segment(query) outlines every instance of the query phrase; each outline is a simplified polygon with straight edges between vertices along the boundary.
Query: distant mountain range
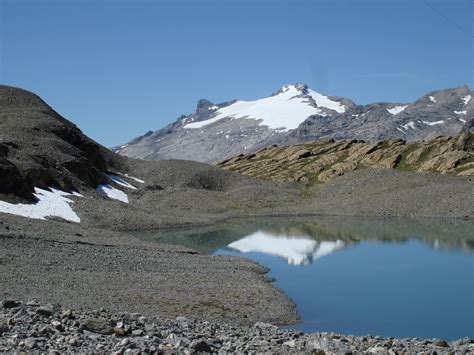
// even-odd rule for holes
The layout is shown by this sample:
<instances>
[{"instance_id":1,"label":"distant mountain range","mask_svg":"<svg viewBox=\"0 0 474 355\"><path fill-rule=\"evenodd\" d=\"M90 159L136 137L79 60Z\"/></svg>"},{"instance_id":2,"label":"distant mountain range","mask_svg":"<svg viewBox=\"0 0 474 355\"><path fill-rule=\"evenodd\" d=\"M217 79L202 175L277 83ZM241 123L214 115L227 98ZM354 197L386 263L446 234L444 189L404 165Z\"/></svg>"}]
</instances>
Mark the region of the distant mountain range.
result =
<instances>
[{"instance_id":1,"label":"distant mountain range","mask_svg":"<svg viewBox=\"0 0 474 355\"><path fill-rule=\"evenodd\" d=\"M327 96L312 90L303 84L284 85L269 97L253 101L234 100L218 104L203 99L198 102L196 111L190 115L183 115L174 122L156 131L150 131L126 144L112 148L116 152L129 157L150 160L173 159L185 159L206 162L212 162L241 154L250 153L270 145L284 145L302 143L318 139L354 139L372 141L395 138L411 141L430 138L441 135L454 135L471 125L474 118L474 106L473 93L466 85L451 89L431 92L411 103L388 103L382 102L359 106L349 99L336 96Z\"/></svg>"}]
</instances>

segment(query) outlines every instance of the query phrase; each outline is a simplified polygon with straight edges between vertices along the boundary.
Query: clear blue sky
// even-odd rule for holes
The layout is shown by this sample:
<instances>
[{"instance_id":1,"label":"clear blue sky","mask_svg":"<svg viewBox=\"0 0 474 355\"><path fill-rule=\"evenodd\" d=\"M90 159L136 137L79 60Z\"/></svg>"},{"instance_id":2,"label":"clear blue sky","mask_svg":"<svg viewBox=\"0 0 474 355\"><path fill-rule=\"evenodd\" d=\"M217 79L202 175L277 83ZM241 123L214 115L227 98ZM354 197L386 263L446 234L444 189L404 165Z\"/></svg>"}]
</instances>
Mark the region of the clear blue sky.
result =
<instances>
[{"instance_id":1,"label":"clear blue sky","mask_svg":"<svg viewBox=\"0 0 474 355\"><path fill-rule=\"evenodd\" d=\"M197 99L206 98L217 103L236 98L253 99L269 95L285 83L303 82L319 92L348 97L359 103L382 101L400 102L414 100L428 91L466 84L473 88L473 40L474 6L472 0L286 0L187 0L152 1L140 0L72 0L0 0L0 82L30 90L40 95L59 112L74 122L87 134L108 147L122 143L149 130L155 130L176 119L180 114L193 112Z\"/></svg>"}]
</instances>

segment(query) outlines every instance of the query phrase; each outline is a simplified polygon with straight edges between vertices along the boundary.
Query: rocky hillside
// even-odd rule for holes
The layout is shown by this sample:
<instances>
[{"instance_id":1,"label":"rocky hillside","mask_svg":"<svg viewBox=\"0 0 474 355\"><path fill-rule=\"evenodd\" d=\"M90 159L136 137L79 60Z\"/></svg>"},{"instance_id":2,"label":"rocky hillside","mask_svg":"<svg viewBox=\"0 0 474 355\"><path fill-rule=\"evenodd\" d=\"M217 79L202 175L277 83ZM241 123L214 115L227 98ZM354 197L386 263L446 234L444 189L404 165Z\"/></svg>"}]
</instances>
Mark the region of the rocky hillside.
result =
<instances>
[{"instance_id":1,"label":"rocky hillside","mask_svg":"<svg viewBox=\"0 0 474 355\"><path fill-rule=\"evenodd\" d=\"M85 186L96 188L100 183L105 181L104 173L118 164L119 159L114 159L115 154L88 138L73 124L62 117L37 96L30 92L21 89L5 86L0 86L0 182L0 194L10 194L32 200L35 187L40 188L56 187L64 191L78 191Z\"/></svg>"},{"instance_id":2,"label":"rocky hillside","mask_svg":"<svg viewBox=\"0 0 474 355\"><path fill-rule=\"evenodd\" d=\"M474 119L474 100L471 100L472 93L466 86L431 92L411 103L377 103L365 105L357 105L349 99L340 97L322 95L302 84L284 86L269 97L253 101L235 100L218 104L205 100L200 100L194 113L190 115L182 115L174 123L154 132L150 131L126 144L113 148L116 152L129 157L151 160L157 160L174 158L208 162L212 162L240 154L253 153L259 149L273 144L282 145L303 143L317 139L334 139L338 140L353 139L371 140L402 139L409 141L432 138L441 135L449 136L457 134Z\"/></svg>"},{"instance_id":3,"label":"rocky hillside","mask_svg":"<svg viewBox=\"0 0 474 355\"><path fill-rule=\"evenodd\" d=\"M474 175L474 133L471 129L452 137L441 137L409 143L403 140L395 139L376 142L369 142L354 140L347 141L321 140L303 144L279 147L275 146L268 147L251 154L241 155L215 163L219 167L247 175L269 180L284 182L302 182L308 184L323 183L348 172L369 167L384 168L422 172L437 172L445 174L470 176Z\"/></svg>"}]
</instances>

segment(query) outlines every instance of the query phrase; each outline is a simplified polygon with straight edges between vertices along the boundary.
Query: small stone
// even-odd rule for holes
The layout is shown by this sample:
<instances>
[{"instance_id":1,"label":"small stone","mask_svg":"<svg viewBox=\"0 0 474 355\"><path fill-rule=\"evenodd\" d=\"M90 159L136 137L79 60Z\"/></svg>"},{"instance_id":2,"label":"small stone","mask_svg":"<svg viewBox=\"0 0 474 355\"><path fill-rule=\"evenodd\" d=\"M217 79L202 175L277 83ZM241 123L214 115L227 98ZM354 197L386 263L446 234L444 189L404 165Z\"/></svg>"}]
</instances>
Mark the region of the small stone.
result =
<instances>
[{"instance_id":1,"label":"small stone","mask_svg":"<svg viewBox=\"0 0 474 355\"><path fill-rule=\"evenodd\" d=\"M142 336L144 333L145 332L141 329L135 329L137 330L133 330L132 333L133 336Z\"/></svg>"},{"instance_id":2,"label":"small stone","mask_svg":"<svg viewBox=\"0 0 474 355\"><path fill-rule=\"evenodd\" d=\"M2 333L6 333L9 329L8 325L5 323L0 323L0 337L4 334Z\"/></svg>"},{"instance_id":3,"label":"small stone","mask_svg":"<svg viewBox=\"0 0 474 355\"><path fill-rule=\"evenodd\" d=\"M64 327L61 322L60 322L56 320L55 320L51 322L51 324L53 327L55 329L61 332L65 331L64 330Z\"/></svg>"},{"instance_id":4,"label":"small stone","mask_svg":"<svg viewBox=\"0 0 474 355\"><path fill-rule=\"evenodd\" d=\"M211 352L212 350L210 346L204 340L196 339L192 341L190 345L190 348L197 352Z\"/></svg>"},{"instance_id":5,"label":"small stone","mask_svg":"<svg viewBox=\"0 0 474 355\"><path fill-rule=\"evenodd\" d=\"M387 351L384 347L380 346L375 346L370 348L369 347L368 352L373 353L385 353Z\"/></svg>"},{"instance_id":6,"label":"small stone","mask_svg":"<svg viewBox=\"0 0 474 355\"><path fill-rule=\"evenodd\" d=\"M26 304L27 306L34 307L38 307L39 305L38 301L36 299L33 299L29 300Z\"/></svg>"},{"instance_id":7,"label":"small stone","mask_svg":"<svg viewBox=\"0 0 474 355\"><path fill-rule=\"evenodd\" d=\"M83 324L83 328L91 332L92 332L106 335L114 333L113 328L110 323L106 320L92 318L94 319L91 319L87 320L87 322Z\"/></svg>"},{"instance_id":8,"label":"small stone","mask_svg":"<svg viewBox=\"0 0 474 355\"><path fill-rule=\"evenodd\" d=\"M433 345L440 347L445 347L445 348L449 347L449 345L445 340L437 339L433 341Z\"/></svg>"},{"instance_id":9,"label":"small stone","mask_svg":"<svg viewBox=\"0 0 474 355\"><path fill-rule=\"evenodd\" d=\"M40 307L36 309L36 313L39 315L46 317L50 317L52 315L53 311L52 309L45 307Z\"/></svg>"},{"instance_id":10,"label":"small stone","mask_svg":"<svg viewBox=\"0 0 474 355\"><path fill-rule=\"evenodd\" d=\"M122 340L119 344L121 346L127 346L130 342L128 338L126 338Z\"/></svg>"},{"instance_id":11,"label":"small stone","mask_svg":"<svg viewBox=\"0 0 474 355\"><path fill-rule=\"evenodd\" d=\"M22 303L22 302L14 300L6 300L2 301L2 308L7 309L19 307Z\"/></svg>"},{"instance_id":12,"label":"small stone","mask_svg":"<svg viewBox=\"0 0 474 355\"><path fill-rule=\"evenodd\" d=\"M67 309L63 311L61 315L61 318L65 319L65 318L69 319L73 318L73 315L72 310L68 309Z\"/></svg>"},{"instance_id":13,"label":"small stone","mask_svg":"<svg viewBox=\"0 0 474 355\"><path fill-rule=\"evenodd\" d=\"M24 341L25 347L26 347L30 349L34 348L36 345L36 340L32 338L28 338Z\"/></svg>"},{"instance_id":14,"label":"small stone","mask_svg":"<svg viewBox=\"0 0 474 355\"><path fill-rule=\"evenodd\" d=\"M126 330L123 328L115 327L114 329L113 327L113 331L116 335L120 336L124 336L126 334Z\"/></svg>"}]
</instances>

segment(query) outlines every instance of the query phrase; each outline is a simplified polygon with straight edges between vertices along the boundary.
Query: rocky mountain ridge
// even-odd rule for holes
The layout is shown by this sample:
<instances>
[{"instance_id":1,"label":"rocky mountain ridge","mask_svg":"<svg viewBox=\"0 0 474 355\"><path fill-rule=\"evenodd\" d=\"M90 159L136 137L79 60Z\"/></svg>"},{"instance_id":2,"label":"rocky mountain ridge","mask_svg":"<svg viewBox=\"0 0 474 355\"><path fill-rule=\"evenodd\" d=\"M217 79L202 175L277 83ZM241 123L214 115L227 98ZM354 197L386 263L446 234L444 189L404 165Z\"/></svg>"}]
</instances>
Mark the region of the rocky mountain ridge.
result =
<instances>
[{"instance_id":1,"label":"rocky mountain ridge","mask_svg":"<svg viewBox=\"0 0 474 355\"><path fill-rule=\"evenodd\" d=\"M474 120L474 103L471 92L467 86L460 86L456 88L430 92L412 103L377 103L359 106L349 99L341 97L323 95L302 84L284 86L267 98L251 101L236 100L215 104L207 100L199 100L195 113L181 116L173 123L157 131L150 131L126 144L113 148L117 153L130 157L149 160L174 159L185 159L206 162L212 162L241 154L251 153L270 145L285 145L302 143L318 139L354 139L372 141L388 139L402 139L408 141L432 138L440 135L449 136L456 135Z\"/></svg>"},{"instance_id":2,"label":"rocky mountain ridge","mask_svg":"<svg viewBox=\"0 0 474 355\"><path fill-rule=\"evenodd\" d=\"M441 137L409 143L403 140L395 139L376 142L369 142L354 140L347 141L321 140L303 144L280 147L274 146L264 148L254 153L238 156L216 163L219 167L254 177L281 182L301 182L309 185L326 182L352 171L367 168L383 168L423 172L435 172L452 175L463 176L474 176L474 130L469 130L452 137Z\"/></svg>"}]
</instances>

